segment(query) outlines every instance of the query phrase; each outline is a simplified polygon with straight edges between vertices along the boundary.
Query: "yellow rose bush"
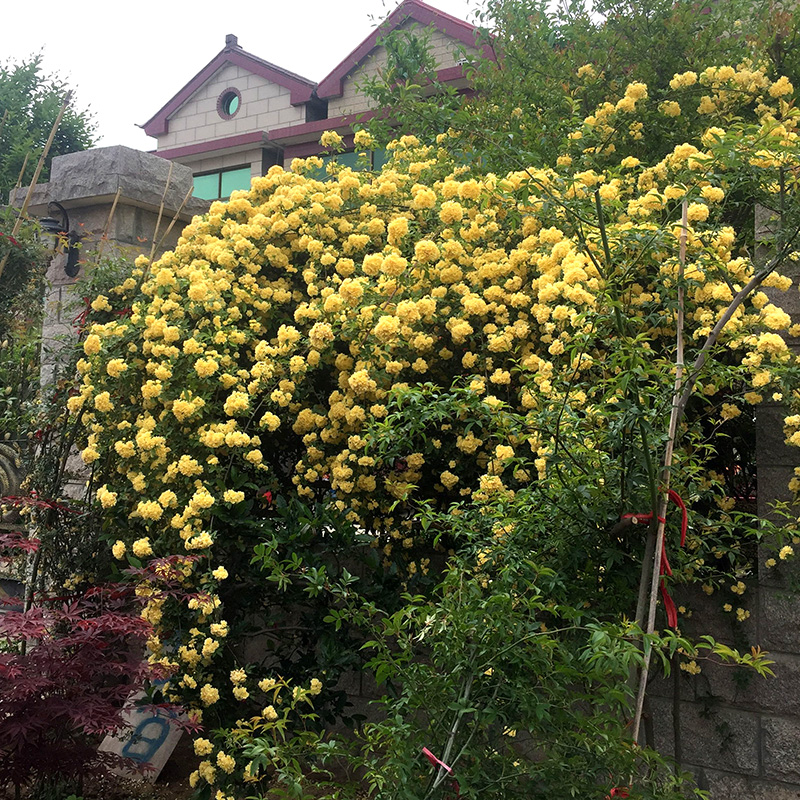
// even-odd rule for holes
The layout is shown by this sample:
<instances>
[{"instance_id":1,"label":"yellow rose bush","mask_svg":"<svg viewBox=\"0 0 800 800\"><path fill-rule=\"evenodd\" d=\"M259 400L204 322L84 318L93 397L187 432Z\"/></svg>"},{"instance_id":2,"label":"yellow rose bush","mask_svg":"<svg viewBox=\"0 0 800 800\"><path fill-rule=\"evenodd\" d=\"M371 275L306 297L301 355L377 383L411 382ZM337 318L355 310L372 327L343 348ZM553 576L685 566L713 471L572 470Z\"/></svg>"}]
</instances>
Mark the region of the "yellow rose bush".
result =
<instances>
[{"instance_id":1,"label":"yellow rose bush","mask_svg":"<svg viewBox=\"0 0 800 800\"><path fill-rule=\"evenodd\" d=\"M487 587L509 541L502 517L525 538L522 507L532 501L549 522L532 541L571 577L562 598L607 621L635 606L635 578L620 566L641 563L643 538L614 528L622 513L653 511L672 389L678 312L685 319L687 398L673 483L694 508L687 551L676 557L675 581L722 587L747 560L730 511L735 504L735 465L722 466L708 439L768 396L795 397L797 364L784 339L792 320L760 287L779 293L792 285L775 267L795 255L789 214L775 243L776 262L759 273L726 215L726 198L746 185L763 197L788 197L786 176L798 168L797 117L784 86L752 71L720 69L698 77L716 110L729 109L734 89L764 106L757 121L710 127L698 141L679 145L655 165L613 153L614 136L632 136L628 120L647 99L647 85L636 82L575 129L559 165L485 176L407 135L392 144L393 160L379 173L331 166L328 181L308 177L322 163L314 157L271 171L188 225L175 249L150 265L146 260L92 312L79 367L83 382L69 409L85 427L84 448L114 556L136 566L152 558L185 587L184 597L162 594L156 581L139 586L149 603L142 614L155 625L150 657L175 674L169 695L196 707L205 719L234 719L259 693L239 672L233 686L224 676L247 665L228 634L267 637L277 652L268 665L275 675L317 675L279 650L289 640L319 656L320 639L306 637L291 616L271 620L267 594L301 576L306 600L329 594L336 560L345 597L350 574L340 564L360 543L380 594L433 580L431 565L472 539L419 511L476 509L499 525L475 553L477 586ZM239 757L222 753L198 772L198 781L245 769ZM674 78L676 95L695 82L684 73Z\"/></svg>"}]
</instances>

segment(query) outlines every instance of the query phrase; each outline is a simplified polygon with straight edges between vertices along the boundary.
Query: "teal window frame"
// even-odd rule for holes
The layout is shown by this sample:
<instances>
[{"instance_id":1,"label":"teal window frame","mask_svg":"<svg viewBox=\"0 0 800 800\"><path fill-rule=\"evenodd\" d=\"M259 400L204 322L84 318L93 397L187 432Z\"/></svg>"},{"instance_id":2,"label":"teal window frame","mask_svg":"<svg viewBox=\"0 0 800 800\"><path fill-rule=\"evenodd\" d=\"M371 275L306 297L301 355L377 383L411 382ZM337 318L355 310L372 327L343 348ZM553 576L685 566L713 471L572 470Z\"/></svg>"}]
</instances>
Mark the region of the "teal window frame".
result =
<instances>
[{"instance_id":1,"label":"teal window frame","mask_svg":"<svg viewBox=\"0 0 800 800\"><path fill-rule=\"evenodd\" d=\"M371 150L347 151L342 153L329 155L321 155L322 166L309 172L308 176L313 179L324 181L331 177L327 171L327 165L333 161L342 166L349 167L357 171L363 171L370 170L379 171L389 159L388 152L384 149ZM366 152L369 156L369 162L366 166L360 158L362 152Z\"/></svg>"},{"instance_id":2,"label":"teal window frame","mask_svg":"<svg viewBox=\"0 0 800 800\"><path fill-rule=\"evenodd\" d=\"M241 189L249 190L252 176L252 171L250 165L197 174L193 176L194 184L193 196L205 200L228 199L232 192Z\"/></svg>"}]
</instances>

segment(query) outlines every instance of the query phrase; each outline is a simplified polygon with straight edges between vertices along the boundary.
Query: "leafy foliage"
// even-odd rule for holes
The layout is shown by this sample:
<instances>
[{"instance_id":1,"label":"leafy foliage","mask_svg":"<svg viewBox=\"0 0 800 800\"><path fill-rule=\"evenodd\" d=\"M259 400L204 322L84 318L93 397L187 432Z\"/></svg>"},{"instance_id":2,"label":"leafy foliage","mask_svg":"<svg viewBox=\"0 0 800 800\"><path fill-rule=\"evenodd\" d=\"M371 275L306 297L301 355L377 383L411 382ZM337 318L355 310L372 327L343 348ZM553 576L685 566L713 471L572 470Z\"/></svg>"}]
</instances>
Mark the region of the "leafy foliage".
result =
<instances>
[{"instance_id":1,"label":"leafy foliage","mask_svg":"<svg viewBox=\"0 0 800 800\"><path fill-rule=\"evenodd\" d=\"M57 75L43 74L41 54L36 54L19 63L8 62L0 65L0 179L0 202L5 203L9 194L22 174L22 185L30 182L40 153L43 149L68 89L65 80ZM85 149L93 145L95 137L95 126L90 113L68 108L57 132L41 179L47 179L51 157Z\"/></svg>"}]
</instances>

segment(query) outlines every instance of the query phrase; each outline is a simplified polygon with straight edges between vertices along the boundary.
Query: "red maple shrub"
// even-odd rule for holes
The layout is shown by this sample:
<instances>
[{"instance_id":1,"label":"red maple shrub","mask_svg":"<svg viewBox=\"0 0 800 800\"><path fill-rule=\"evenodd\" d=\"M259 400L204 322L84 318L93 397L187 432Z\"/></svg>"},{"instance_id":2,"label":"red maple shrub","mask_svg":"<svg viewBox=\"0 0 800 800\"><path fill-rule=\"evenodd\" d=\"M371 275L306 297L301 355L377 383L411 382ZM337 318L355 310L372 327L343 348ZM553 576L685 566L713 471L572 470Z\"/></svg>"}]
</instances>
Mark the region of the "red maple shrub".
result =
<instances>
[{"instance_id":1,"label":"red maple shrub","mask_svg":"<svg viewBox=\"0 0 800 800\"><path fill-rule=\"evenodd\" d=\"M143 688L153 672L143 657L143 644L152 627L140 616L130 588L107 584L64 596L38 595L28 610L6 610L0 617L0 790L13 784L17 797L24 786L43 788L55 784L79 788L86 776L129 761L96 749L101 737L124 728L123 715L129 696ZM0 549L19 548L19 542L12 535L0 537ZM25 540L27 550L33 540Z\"/></svg>"}]
</instances>

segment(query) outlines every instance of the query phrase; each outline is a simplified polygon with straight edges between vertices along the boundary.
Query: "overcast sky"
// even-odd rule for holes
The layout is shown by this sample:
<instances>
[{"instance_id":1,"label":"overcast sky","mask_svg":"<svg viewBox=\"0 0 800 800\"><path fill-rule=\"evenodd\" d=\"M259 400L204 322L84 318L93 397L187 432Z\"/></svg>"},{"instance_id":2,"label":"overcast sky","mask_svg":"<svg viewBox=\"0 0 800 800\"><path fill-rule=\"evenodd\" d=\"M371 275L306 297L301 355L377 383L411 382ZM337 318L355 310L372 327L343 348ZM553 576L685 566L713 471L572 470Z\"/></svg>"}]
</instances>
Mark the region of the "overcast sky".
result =
<instances>
[{"instance_id":1,"label":"overcast sky","mask_svg":"<svg viewBox=\"0 0 800 800\"><path fill-rule=\"evenodd\" d=\"M0 24L0 61L18 61L42 50L46 70L62 74L76 90L76 106L94 111L101 145L122 144L146 150L155 149L155 141L137 127L146 121L224 47L225 34L234 33L243 49L318 83L369 34L376 23L398 4L400 0L273 0L220 2L172 0L80 0L73 2L2 0L3 18ZM469 12L479 4L477 0L429 0L429 5L463 19L473 19Z\"/></svg>"}]
</instances>

